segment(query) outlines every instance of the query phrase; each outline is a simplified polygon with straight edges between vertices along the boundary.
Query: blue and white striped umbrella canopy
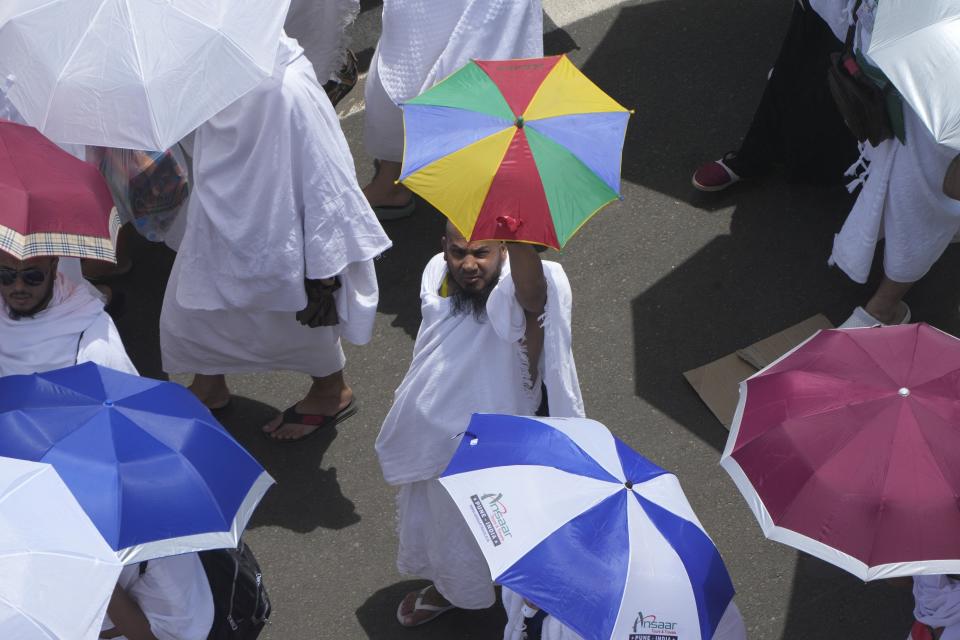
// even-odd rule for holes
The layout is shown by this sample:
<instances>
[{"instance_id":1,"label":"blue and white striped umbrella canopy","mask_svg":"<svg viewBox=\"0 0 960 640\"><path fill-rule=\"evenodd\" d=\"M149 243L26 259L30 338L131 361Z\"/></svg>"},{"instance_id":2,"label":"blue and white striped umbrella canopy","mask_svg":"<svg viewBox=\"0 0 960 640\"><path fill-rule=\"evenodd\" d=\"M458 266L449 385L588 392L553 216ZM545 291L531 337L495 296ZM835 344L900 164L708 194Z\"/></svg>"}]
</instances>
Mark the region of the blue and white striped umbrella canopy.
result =
<instances>
[{"instance_id":1,"label":"blue and white striped umbrella canopy","mask_svg":"<svg viewBox=\"0 0 960 640\"><path fill-rule=\"evenodd\" d=\"M88 363L40 374L0 377L0 456L51 464L109 546L124 564L158 557L208 549L236 546L249 517L274 480L187 389L175 384L127 374Z\"/></svg>"},{"instance_id":2,"label":"blue and white striped umbrella canopy","mask_svg":"<svg viewBox=\"0 0 960 640\"><path fill-rule=\"evenodd\" d=\"M94 640L98 638L104 614L122 568L121 564L53 468L47 464L0 457L0 609L0 637L12 640Z\"/></svg>"},{"instance_id":3,"label":"blue and white striped umbrella canopy","mask_svg":"<svg viewBox=\"0 0 960 640\"><path fill-rule=\"evenodd\" d=\"M710 640L735 592L719 553L690 507L676 477L633 451L598 422L579 418L539 418L475 413L459 447L440 480L457 505L485 555L494 580L524 596L588 640Z\"/></svg>"}]
</instances>

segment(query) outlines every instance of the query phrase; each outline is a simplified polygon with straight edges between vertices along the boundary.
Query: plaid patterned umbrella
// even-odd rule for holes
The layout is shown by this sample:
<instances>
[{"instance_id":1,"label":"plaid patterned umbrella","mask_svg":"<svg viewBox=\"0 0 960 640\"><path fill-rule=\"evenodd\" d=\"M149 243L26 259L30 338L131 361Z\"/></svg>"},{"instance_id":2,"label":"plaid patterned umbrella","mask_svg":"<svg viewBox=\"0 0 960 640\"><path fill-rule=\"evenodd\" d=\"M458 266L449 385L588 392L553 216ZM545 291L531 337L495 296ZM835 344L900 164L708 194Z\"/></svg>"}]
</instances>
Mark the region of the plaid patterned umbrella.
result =
<instances>
[{"instance_id":1,"label":"plaid patterned umbrella","mask_svg":"<svg viewBox=\"0 0 960 640\"><path fill-rule=\"evenodd\" d=\"M66 256L115 262L113 239L120 225L110 191L96 167L66 153L33 128L0 119L0 250L21 259L43 256Z\"/></svg>"}]
</instances>

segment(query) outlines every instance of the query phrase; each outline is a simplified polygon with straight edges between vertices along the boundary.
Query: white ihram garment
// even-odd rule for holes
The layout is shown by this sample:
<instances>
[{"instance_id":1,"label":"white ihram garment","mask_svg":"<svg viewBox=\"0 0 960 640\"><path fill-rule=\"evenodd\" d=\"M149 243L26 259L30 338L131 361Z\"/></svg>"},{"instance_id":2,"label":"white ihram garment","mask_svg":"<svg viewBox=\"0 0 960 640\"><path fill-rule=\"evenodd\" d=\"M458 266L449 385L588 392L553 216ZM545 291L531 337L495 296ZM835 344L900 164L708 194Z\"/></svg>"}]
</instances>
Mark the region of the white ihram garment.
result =
<instances>
[{"instance_id":1,"label":"white ihram garment","mask_svg":"<svg viewBox=\"0 0 960 640\"><path fill-rule=\"evenodd\" d=\"M451 300L437 294L448 269L441 253L425 267L421 287L421 307L423 318L414 348L412 361L377 438L376 448L386 482L398 486L399 572L433 580L440 593L459 608L479 609L491 606L495 600L489 569L478 546L453 501L437 479L450 460L474 411L532 415L540 403L540 378L547 387L551 416L584 416L583 407L571 349L570 330L571 295L568 282L560 264L543 262L548 285L548 300L544 318L544 349L538 368L538 380L531 380L523 340L526 327L525 313L517 301L508 263L504 264L499 283L488 297L486 320L478 321L471 312L451 315Z\"/></svg>"},{"instance_id":2,"label":"white ihram garment","mask_svg":"<svg viewBox=\"0 0 960 640\"><path fill-rule=\"evenodd\" d=\"M403 134L402 113L398 105L420 94L473 59L500 59L541 57L544 51L541 0L385 0L383 8L383 28L366 83L365 144L370 155L380 159L401 162L403 152Z\"/></svg>"},{"instance_id":3,"label":"white ihram garment","mask_svg":"<svg viewBox=\"0 0 960 640\"><path fill-rule=\"evenodd\" d=\"M360 345L370 340L378 295L372 260L391 245L357 184L353 160L335 113L301 48L285 36L281 41L274 76L197 129L194 144L194 188L188 207L185 231L165 295L159 328L165 372L223 373L288 369L323 376L339 370L343 364L340 336ZM307 305L303 278L316 279L340 276L342 286L336 295L340 324L335 327L309 329L296 322L295 313Z\"/></svg>"},{"instance_id":4,"label":"white ihram garment","mask_svg":"<svg viewBox=\"0 0 960 640\"><path fill-rule=\"evenodd\" d=\"M937 143L909 105L904 102L905 144L896 139L886 140L876 147L865 142L862 159L857 165L869 163L865 172L853 182L852 186L862 183L862 189L840 232L835 237L830 263L840 267L854 282L867 282L878 241L884 239L884 273L891 280L904 283L916 282L926 274L960 230L960 202L947 197L942 191L942 183L948 166L957 152ZM862 51L868 50L876 2L864 1L858 12L856 47Z\"/></svg>"},{"instance_id":5,"label":"white ihram garment","mask_svg":"<svg viewBox=\"0 0 960 640\"><path fill-rule=\"evenodd\" d=\"M307 57L313 65L317 76L322 84L333 78L344 64L347 39L344 30L354 21L360 10L359 0L292 0L285 22L285 30L289 35L297 40L304 49Z\"/></svg>"},{"instance_id":6,"label":"white ihram garment","mask_svg":"<svg viewBox=\"0 0 960 640\"><path fill-rule=\"evenodd\" d=\"M120 575L118 583L142 610L149 623L151 631L159 640L206 640L212 626L214 617L214 606L210 587L200 559L195 552L182 555L163 557L148 561L144 572L141 576L139 563L125 567ZM103 630L111 629L114 625L107 615L102 626ZM126 636L119 636L117 640L125 640Z\"/></svg>"},{"instance_id":7,"label":"white ihram garment","mask_svg":"<svg viewBox=\"0 0 960 640\"><path fill-rule=\"evenodd\" d=\"M115 325L104 309L103 301L92 294L87 286L77 284L59 272L48 307L34 316L13 320L5 303L0 305L0 376L38 373L75 365L79 363L90 362L135 375L137 371L127 354Z\"/></svg>"},{"instance_id":8,"label":"white ihram garment","mask_svg":"<svg viewBox=\"0 0 960 640\"><path fill-rule=\"evenodd\" d=\"M504 640L525 640L524 633L525 620L522 613L523 597L506 587L502 587L501 598L508 618L504 633ZM745 624L741 614L735 603L731 601L724 613L711 640L747 640ZM547 616L543 622L541 640L583 640L581 636L568 628L552 616Z\"/></svg>"},{"instance_id":9,"label":"white ihram garment","mask_svg":"<svg viewBox=\"0 0 960 640\"><path fill-rule=\"evenodd\" d=\"M915 599L914 617L917 621L935 628L945 628L940 640L960 640L960 581L950 579L943 575L914 576L913 594Z\"/></svg>"}]
</instances>

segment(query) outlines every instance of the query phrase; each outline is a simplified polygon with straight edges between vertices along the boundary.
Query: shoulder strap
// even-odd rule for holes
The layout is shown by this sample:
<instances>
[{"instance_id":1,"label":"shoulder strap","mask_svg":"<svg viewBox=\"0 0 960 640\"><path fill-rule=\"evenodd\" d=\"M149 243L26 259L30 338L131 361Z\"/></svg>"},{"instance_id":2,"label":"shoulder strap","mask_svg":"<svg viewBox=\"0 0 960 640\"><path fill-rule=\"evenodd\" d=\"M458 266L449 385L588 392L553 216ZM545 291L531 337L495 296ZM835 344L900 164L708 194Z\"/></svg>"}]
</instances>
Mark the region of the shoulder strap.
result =
<instances>
[{"instance_id":1,"label":"shoulder strap","mask_svg":"<svg viewBox=\"0 0 960 640\"><path fill-rule=\"evenodd\" d=\"M854 39L857 21L857 16L858 10L862 4L862 0L856 0L851 13L852 20L848 30L845 42L845 50L852 50L853 41Z\"/></svg>"},{"instance_id":2,"label":"shoulder strap","mask_svg":"<svg viewBox=\"0 0 960 640\"><path fill-rule=\"evenodd\" d=\"M79 353L86 329L79 334L77 345L74 365L79 364ZM141 573L142 575L142 570Z\"/></svg>"}]
</instances>

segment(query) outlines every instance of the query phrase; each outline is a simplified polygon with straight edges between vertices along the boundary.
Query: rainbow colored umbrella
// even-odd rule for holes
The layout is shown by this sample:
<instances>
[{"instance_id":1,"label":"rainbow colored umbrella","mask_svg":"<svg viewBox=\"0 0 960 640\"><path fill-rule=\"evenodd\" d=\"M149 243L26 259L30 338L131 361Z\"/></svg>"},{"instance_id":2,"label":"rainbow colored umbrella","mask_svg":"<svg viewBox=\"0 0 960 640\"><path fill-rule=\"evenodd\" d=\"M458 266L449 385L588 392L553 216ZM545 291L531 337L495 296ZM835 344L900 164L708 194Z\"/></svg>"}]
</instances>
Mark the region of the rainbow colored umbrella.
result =
<instances>
[{"instance_id":1,"label":"rainbow colored umbrella","mask_svg":"<svg viewBox=\"0 0 960 640\"><path fill-rule=\"evenodd\" d=\"M494 239L528 242L561 248L596 211L620 197L620 161L629 112L587 79L564 55L543 58L499 61L472 61L423 94L404 104L405 146L401 182L428 201L449 218L468 240Z\"/></svg>"}]
</instances>

